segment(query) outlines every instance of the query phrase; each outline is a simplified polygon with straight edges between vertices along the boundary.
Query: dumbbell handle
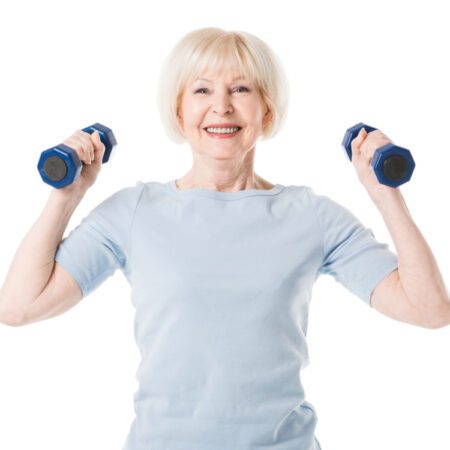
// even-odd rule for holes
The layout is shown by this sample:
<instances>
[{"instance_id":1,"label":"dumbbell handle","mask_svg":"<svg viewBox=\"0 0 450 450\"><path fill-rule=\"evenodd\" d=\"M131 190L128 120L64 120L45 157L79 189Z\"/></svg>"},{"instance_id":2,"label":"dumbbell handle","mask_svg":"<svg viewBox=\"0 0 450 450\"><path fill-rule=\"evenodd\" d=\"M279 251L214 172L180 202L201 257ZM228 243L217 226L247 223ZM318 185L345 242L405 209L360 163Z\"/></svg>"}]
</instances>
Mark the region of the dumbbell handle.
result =
<instances>
[{"instance_id":1,"label":"dumbbell handle","mask_svg":"<svg viewBox=\"0 0 450 450\"><path fill-rule=\"evenodd\" d=\"M79 176L81 172L83 164L75 150L63 143L42 152L38 164L38 170L44 182L56 188L61 188L74 182ZM111 129L99 123L96 123L81 130L91 134L95 131L98 131L100 139L105 146L105 151L103 156L102 163L108 162L112 151L117 142Z\"/></svg>"},{"instance_id":2,"label":"dumbbell handle","mask_svg":"<svg viewBox=\"0 0 450 450\"><path fill-rule=\"evenodd\" d=\"M410 180L415 167L415 163L410 151L404 148L398 146L392 143L390 143L376 149L372 158L371 165L379 182L390 187L396 187ZM359 133L363 127L369 133L378 129L360 122L347 130L342 143L342 144L351 162L352 156L351 142Z\"/></svg>"}]
</instances>

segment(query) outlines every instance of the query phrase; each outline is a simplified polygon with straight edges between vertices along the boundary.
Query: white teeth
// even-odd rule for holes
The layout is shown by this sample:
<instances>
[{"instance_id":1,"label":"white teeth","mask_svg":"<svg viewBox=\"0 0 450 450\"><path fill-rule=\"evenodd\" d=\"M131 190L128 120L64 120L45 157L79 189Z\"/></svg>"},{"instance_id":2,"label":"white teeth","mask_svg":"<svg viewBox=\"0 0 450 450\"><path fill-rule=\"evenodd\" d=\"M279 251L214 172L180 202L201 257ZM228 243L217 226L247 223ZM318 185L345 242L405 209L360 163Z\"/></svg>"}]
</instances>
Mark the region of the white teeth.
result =
<instances>
[{"instance_id":1,"label":"white teeth","mask_svg":"<svg viewBox=\"0 0 450 450\"><path fill-rule=\"evenodd\" d=\"M239 130L239 127L234 127L232 128L206 128L207 131L213 133L226 134L230 134L235 132Z\"/></svg>"}]
</instances>

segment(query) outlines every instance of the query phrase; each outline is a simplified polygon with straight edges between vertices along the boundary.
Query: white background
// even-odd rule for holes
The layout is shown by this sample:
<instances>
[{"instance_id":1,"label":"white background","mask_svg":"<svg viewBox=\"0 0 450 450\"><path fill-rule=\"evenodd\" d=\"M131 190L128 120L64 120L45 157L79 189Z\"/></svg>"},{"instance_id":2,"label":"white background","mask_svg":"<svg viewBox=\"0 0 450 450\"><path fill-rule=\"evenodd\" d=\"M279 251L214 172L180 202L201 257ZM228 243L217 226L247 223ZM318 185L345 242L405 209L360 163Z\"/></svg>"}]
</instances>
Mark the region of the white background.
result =
<instances>
[{"instance_id":1,"label":"white background","mask_svg":"<svg viewBox=\"0 0 450 450\"><path fill-rule=\"evenodd\" d=\"M0 7L0 46L1 194L0 277L3 281L19 243L41 212L52 188L42 182L36 168L40 152L62 141L76 129L98 121L113 128L119 143L114 158L103 168L97 181L74 213L68 232L98 203L118 189L142 181L166 181L183 176L190 169L191 155L188 144L178 146L167 139L156 108L157 79L163 59L182 36L194 29L211 25L250 32L265 40L283 60L291 86L290 107L287 123L277 138L258 144L255 171L272 183L307 185L347 207L384 242L395 248L381 216L357 178L340 145L345 129L360 121L381 129L396 143L411 150L417 165L411 181L400 188L414 219L432 249L448 286L450 278L448 195L450 153L448 106L450 102L448 48L450 29L445 2L377 1L256 2L230 1L147 2L132 0L22 1L4 1ZM308 333L311 364L302 374L307 399L316 407L319 421L315 432L324 450L375 450L420 449L447 450L450 446L448 426L450 398L449 327L432 331L392 320L370 308L327 275L322 276L314 286ZM134 311L129 300L130 288L120 270L72 310L54 319L16 328L0 325L0 448L11 450L36 449L121 449L133 417L132 397L137 388L135 376L140 357L133 336Z\"/></svg>"}]
</instances>

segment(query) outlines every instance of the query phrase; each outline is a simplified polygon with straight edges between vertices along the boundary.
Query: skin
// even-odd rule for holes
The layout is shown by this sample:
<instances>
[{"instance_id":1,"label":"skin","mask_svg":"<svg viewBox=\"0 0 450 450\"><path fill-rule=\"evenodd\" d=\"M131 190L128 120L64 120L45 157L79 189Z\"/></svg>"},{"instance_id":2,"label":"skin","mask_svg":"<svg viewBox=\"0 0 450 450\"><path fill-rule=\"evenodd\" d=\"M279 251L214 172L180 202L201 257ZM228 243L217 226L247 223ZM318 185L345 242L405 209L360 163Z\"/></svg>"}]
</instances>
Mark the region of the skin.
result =
<instances>
[{"instance_id":1,"label":"skin","mask_svg":"<svg viewBox=\"0 0 450 450\"><path fill-rule=\"evenodd\" d=\"M179 189L203 188L230 192L248 189L270 189L274 186L260 177L253 171L256 143L261 134L264 126L271 121L271 114L255 86L247 80L232 81L238 74L220 74L215 76L206 74L201 78L207 78L210 82L198 80L188 84L181 100L178 112L178 123L192 150L193 165L190 171L176 183ZM374 308L393 318L428 328L440 328L450 323L450 299L435 259L427 243L413 220L399 189L382 185L378 182L370 165L375 149L389 142L389 138L379 130L368 133L363 129L352 142L352 162L359 179L383 217L394 243L398 257L398 268L377 285L372 295L371 302ZM207 125L226 122L235 123L243 127L235 137L228 139L217 139L208 135L204 129ZM250 91L238 88L245 85Z\"/></svg>"},{"instance_id":2,"label":"skin","mask_svg":"<svg viewBox=\"0 0 450 450\"><path fill-rule=\"evenodd\" d=\"M256 85L247 79L232 80L241 74L235 73L220 73L218 74L202 74L200 78L205 78L211 81L191 80L183 92L178 110L178 123L192 150L193 162L192 168L176 182L179 189L205 188L217 191L231 192L247 189L271 189L274 185L256 174L253 169L257 141L263 133L263 129L272 119L272 114L263 100ZM219 139L211 136L203 129L208 125L218 123L235 123L243 128L235 136L227 139Z\"/></svg>"},{"instance_id":3,"label":"skin","mask_svg":"<svg viewBox=\"0 0 450 450\"><path fill-rule=\"evenodd\" d=\"M351 144L352 148L352 162L359 180L380 212L392 238L396 249L398 260L398 269L382 281L375 289L372 296L372 305L381 312L396 319L428 328L441 328L450 324L450 298L436 260L427 242L414 221L399 187L393 188L379 183L371 166L371 161L377 148L392 142L381 130L375 130L369 133L363 128Z\"/></svg>"}]
</instances>

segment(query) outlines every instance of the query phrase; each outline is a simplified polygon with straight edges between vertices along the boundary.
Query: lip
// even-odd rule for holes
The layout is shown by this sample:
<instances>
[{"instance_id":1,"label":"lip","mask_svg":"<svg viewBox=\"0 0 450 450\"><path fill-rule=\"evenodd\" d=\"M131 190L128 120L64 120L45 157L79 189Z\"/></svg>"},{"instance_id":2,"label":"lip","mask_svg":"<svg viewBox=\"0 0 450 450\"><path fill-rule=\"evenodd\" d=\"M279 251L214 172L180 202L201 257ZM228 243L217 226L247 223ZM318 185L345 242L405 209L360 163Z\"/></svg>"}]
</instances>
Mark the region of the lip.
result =
<instances>
[{"instance_id":1,"label":"lip","mask_svg":"<svg viewBox=\"0 0 450 450\"><path fill-rule=\"evenodd\" d=\"M208 128L223 128L221 127L227 128L232 127L236 127L243 128L238 125L239 124L227 123L224 123L220 124L211 124L206 126L205 129Z\"/></svg>"},{"instance_id":2,"label":"lip","mask_svg":"<svg viewBox=\"0 0 450 450\"><path fill-rule=\"evenodd\" d=\"M205 127L205 129L204 130L207 135L212 138L217 139L226 139L231 138L235 136L240 132L242 128L240 128L235 132L230 134L214 133L208 132Z\"/></svg>"}]
</instances>

